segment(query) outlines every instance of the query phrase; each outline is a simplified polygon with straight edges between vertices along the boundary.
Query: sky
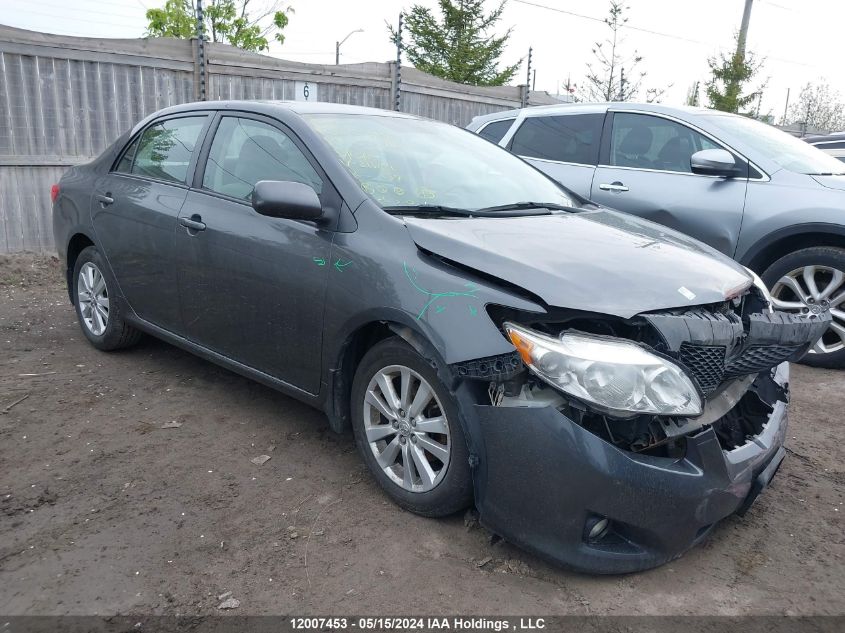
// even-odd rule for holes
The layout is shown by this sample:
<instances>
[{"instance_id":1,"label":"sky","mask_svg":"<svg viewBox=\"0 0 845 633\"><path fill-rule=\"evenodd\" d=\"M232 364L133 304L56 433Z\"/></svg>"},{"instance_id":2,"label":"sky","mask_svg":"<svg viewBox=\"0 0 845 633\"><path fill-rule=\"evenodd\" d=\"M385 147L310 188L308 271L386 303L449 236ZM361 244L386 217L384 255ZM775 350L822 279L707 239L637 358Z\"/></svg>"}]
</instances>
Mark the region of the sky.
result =
<instances>
[{"instance_id":1,"label":"sky","mask_svg":"<svg viewBox=\"0 0 845 633\"><path fill-rule=\"evenodd\" d=\"M623 30L622 50L643 56L639 68L647 72L642 88L666 89L662 101L668 104L683 104L690 85L708 78L707 57L730 50L742 16L744 0L627 0L628 25ZM760 77L768 80L761 104L761 114L771 113L780 122L789 89L792 104L805 83L827 81L833 89L845 96L845 73L842 69L841 28L845 21L845 0L754 0L747 49L767 59ZM576 85L582 83L595 41L604 41L610 30L601 22L608 10L607 0L508 0L498 31L512 27L512 35L501 62L510 64L526 56L532 46L537 89L557 93L569 78ZM396 50L388 39L385 21L396 23L399 13L415 4L436 7L437 0L282 0L282 6L293 7L284 45L272 44L269 54L300 62L334 64L335 43L357 28L364 31L350 36L341 49L341 63L394 60ZM163 6L165 0L0 0L0 23L33 30L79 36L132 38L144 36L146 9ZM513 83L525 82L525 63ZM260 9L272 0L250 0ZM488 7L496 6L496 0L488 0Z\"/></svg>"}]
</instances>

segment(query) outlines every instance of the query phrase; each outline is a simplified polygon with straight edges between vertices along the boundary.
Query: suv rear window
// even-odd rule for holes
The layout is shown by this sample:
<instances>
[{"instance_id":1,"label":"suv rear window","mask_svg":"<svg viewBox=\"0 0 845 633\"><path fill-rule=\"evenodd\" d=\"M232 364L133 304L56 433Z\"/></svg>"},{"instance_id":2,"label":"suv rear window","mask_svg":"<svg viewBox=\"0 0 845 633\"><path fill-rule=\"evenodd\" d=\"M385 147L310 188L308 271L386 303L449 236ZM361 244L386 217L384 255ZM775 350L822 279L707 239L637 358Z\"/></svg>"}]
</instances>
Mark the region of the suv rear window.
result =
<instances>
[{"instance_id":1,"label":"suv rear window","mask_svg":"<svg viewBox=\"0 0 845 633\"><path fill-rule=\"evenodd\" d=\"M511 144L511 151L519 155L534 158L590 165L595 165L598 159L599 143L604 117L602 113L536 117L527 117L516 132Z\"/></svg>"},{"instance_id":2,"label":"suv rear window","mask_svg":"<svg viewBox=\"0 0 845 633\"><path fill-rule=\"evenodd\" d=\"M514 118L501 120L492 122L483 127L478 133L482 137L494 143L498 143L502 139L513 123Z\"/></svg>"}]
</instances>

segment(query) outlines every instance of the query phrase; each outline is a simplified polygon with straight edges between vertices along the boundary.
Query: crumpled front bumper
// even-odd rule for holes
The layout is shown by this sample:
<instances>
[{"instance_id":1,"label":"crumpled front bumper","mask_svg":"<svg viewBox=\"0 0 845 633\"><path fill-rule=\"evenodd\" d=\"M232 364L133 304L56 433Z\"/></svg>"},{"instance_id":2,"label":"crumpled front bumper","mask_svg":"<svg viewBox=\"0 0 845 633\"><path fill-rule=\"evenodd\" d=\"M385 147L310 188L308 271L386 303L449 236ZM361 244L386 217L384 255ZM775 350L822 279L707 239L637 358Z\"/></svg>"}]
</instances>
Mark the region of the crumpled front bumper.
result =
<instances>
[{"instance_id":1,"label":"crumpled front bumper","mask_svg":"<svg viewBox=\"0 0 845 633\"><path fill-rule=\"evenodd\" d=\"M484 447L476 469L476 499L482 524L514 543L545 558L574 569L591 573L625 573L648 569L674 559L699 542L716 522L734 513L742 513L771 478L783 459L787 419L786 398L773 402L773 409L763 430L753 440L729 452L722 449L712 427L708 427L688 438L685 457L678 459L642 455L619 449L579 426L553 407L532 408L476 405L474 411ZM605 517L611 520L612 535L597 542L588 541L589 522ZM788 364L779 365L773 380L782 387L788 387Z\"/></svg>"}]
</instances>

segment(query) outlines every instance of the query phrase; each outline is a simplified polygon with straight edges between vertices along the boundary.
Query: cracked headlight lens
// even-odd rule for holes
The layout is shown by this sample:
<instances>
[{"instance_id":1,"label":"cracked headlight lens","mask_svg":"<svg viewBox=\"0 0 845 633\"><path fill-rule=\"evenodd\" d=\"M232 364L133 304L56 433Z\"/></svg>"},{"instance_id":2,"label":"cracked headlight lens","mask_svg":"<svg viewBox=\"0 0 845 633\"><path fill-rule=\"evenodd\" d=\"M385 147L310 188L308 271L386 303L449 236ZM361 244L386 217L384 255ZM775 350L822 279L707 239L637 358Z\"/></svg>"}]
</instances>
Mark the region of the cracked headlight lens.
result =
<instances>
[{"instance_id":1,"label":"cracked headlight lens","mask_svg":"<svg viewBox=\"0 0 845 633\"><path fill-rule=\"evenodd\" d=\"M555 338L528 328L508 322L504 324L504 329L526 364L538 377L567 394L589 403L602 412L622 417L629 417L633 414L696 416L702 413L701 397L691 380L679 366L630 341L579 333L566 332Z\"/></svg>"}]
</instances>

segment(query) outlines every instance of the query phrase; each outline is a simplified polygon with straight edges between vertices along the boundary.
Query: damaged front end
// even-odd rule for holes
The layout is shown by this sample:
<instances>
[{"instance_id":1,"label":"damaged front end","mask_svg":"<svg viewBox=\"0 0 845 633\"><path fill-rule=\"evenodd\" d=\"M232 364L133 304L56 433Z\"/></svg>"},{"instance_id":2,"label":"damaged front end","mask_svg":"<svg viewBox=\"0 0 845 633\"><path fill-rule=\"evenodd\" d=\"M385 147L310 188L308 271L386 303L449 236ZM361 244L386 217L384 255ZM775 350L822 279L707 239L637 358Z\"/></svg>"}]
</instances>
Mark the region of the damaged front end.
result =
<instances>
[{"instance_id":1,"label":"damaged front end","mask_svg":"<svg viewBox=\"0 0 845 633\"><path fill-rule=\"evenodd\" d=\"M624 573L656 566L678 556L705 536L716 522L732 513L744 513L776 471L784 455L789 360L799 359L828 327L825 319L772 312L762 286L756 284L738 297L713 305L645 313L627 319L554 309L539 315L492 306L487 309L518 349L515 354L453 366L473 396L472 422L483 441L475 461L476 497L482 523L512 541L567 566L595 573ZM531 351L533 343L576 356L571 362L544 356L548 348ZM624 368L617 373L594 370L608 364Z\"/></svg>"}]
</instances>

